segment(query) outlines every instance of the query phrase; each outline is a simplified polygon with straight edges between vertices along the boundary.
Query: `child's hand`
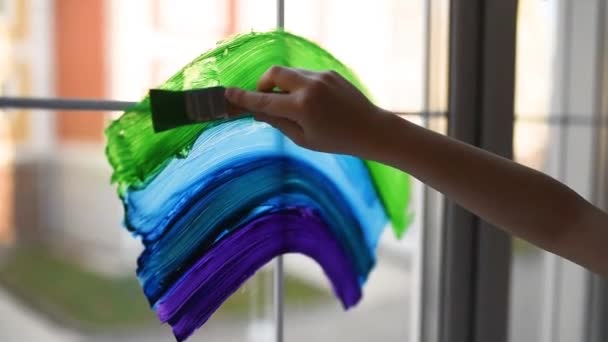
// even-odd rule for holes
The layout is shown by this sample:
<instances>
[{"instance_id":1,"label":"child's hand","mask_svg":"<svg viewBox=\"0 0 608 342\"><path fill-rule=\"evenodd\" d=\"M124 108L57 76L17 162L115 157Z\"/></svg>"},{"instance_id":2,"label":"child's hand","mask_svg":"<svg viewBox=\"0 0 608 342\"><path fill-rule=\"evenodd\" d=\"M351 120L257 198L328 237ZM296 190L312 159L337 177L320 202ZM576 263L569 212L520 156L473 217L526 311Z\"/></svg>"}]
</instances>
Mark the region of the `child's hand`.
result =
<instances>
[{"instance_id":1,"label":"child's hand","mask_svg":"<svg viewBox=\"0 0 608 342\"><path fill-rule=\"evenodd\" d=\"M278 128L297 143L311 149L356 155L366 159L378 161L405 171L434 188L487 221L554 253L561 255L608 278L608 215L586 201L572 190L548 176L485 151L417 126L373 105L353 86L339 75L330 72L318 73L288 68L273 67L264 74L258 84L258 92L247 92L237 89L228 89L225 95L232 105L254 113L257 119L265 121ZM284 93L270 93L275 87Z\"/></svg>"},{"instance_id":2,"label":"child's hand","mask_svg":"<svg viewBox=\"0 0 608 342\"><path fill-rule=\"evenodd\" d=\"M356 88L336 72L314 72L298 69L274 66L264 73L257 84L257 92L246 91L236 88L227 89L226 97L232 105L254 114L256 120L266 122L280 130L296 143L310 149L336 153L356 154L362 144L370 138L368 132L378 119L377 115L384 112L374 105ZM271 92L277 88L282 92Z\"/></svg>"}]
</instances>

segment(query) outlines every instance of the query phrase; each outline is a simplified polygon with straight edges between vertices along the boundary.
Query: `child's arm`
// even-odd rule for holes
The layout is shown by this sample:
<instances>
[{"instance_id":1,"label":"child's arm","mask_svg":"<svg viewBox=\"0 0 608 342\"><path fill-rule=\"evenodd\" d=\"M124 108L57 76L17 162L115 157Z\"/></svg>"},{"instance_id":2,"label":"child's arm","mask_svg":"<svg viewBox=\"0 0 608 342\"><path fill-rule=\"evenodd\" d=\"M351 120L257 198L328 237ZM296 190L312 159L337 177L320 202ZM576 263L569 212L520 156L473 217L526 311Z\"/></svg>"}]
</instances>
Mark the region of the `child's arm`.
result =
<instances>
[{"instance_id":1,"label":"child's arm","mask_svg":"<svg viewBox=\"0 0 608 342\"><path fill-rule=\"evenodd\" d=\"M489 222L552 252L560 255L608 277L608 215L594 207L566 186L541 173L490 153L415 125L373 105L354 87L334 72L318 73L286 68L273 67L259 81L258 92L247 92L237 89L229 89L226 95L229 101L239 107L255 113L257 119L267 122L281 130L297 143L309 148L330 152L351 154L385 163L404 170ZM286 93L264 93L272 90L276 86Z\"/></svg>"}]
</instances>

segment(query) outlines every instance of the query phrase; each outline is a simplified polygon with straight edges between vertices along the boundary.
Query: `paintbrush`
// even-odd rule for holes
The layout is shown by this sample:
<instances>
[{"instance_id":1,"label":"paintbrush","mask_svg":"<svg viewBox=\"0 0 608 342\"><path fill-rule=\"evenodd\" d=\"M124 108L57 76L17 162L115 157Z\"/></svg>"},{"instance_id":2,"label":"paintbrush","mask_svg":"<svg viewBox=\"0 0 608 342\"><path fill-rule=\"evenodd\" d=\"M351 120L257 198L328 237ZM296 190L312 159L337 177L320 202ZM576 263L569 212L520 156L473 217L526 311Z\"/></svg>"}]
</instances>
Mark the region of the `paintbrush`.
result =
<instances>
[{"instance_id":1,"label":"paintbrush","mask_svg":"<svg viewBox=\"0 0 608 342\"><path fill-rule=\"evenodd\" d=\"M160 132L187 125L228 118L229 109L229 105L226 101L224 95L226 88L218 86L213 87L181 91L173 91L158 89L151 89L149 92L152 116L153 126L155 132Z\"/></svg>"}]
</instances>

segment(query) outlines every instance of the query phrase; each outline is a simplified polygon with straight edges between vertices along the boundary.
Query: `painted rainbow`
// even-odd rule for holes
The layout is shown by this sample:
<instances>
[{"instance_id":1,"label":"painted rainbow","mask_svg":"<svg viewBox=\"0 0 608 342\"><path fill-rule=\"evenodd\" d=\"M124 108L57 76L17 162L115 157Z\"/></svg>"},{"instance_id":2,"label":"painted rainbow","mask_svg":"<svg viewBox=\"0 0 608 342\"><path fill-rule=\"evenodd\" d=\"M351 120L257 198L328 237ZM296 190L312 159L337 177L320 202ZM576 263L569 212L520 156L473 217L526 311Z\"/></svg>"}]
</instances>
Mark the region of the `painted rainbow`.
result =
<instances>
[{"instance_id":1,"label":"painted rainbow","mask_svg":"<svg viewBox=\"0 0 608 342\"><path fill-rule=\"evenodd\" d=\"M276 256L287 253L300 253L313 259L322 267L344 308L353 307L362 297L362 287L374 265L378 240L389 220L399 238L409 224L410 179L406 174L385 165L348 156L314 152L297 146L272 127L248 118L187 126L157 134L153 132L148 97L144 99L107 127L107 156L114 170L112 181L118 184L118 192L125 209L125 226L136 236L141 237L145 249L138 260L137 274L147 298L161 321L171 325L178 341L184 340L207 321L214 311L254 273ZM283 31L240 35L219 43L215 49L201 55L159 87L164 89L181 90L219 85L253 89L261 74L273 64L317 70L335 70L365 92L355 74L315 43Z\"/></svg>"}]
</instances>

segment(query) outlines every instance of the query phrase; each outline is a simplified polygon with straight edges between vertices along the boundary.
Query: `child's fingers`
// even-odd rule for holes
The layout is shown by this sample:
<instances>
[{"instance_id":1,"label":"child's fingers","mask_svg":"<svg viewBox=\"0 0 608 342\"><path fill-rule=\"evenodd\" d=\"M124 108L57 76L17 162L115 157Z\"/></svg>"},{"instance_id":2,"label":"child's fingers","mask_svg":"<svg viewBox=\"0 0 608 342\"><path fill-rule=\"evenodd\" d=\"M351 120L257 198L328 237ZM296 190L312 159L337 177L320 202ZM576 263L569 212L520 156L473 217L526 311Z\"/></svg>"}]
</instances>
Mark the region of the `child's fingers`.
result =
<instances>
[{"instance_id":1,"label":"child's fingers","mask_svg":"<svg viewBox=\"0 0 608 342\"><path fill-rule=\"evenodd\" d=\"M301 127L296 123L288 119L273 116L262 113L255 113L254 116L255 120L267 123L283 132L287 136L291 139L297 144L302 144L304 136L304 133Z\"/></svg>"},{"instance_id":2,"label":"child's fingers","mask_svg":"<svg viewBox=\"0 0 608 342\"><path fill-rule=\"evenodd\" d=\"M263 92L271 92L275 87L280 89L281 91L288 92L295 90L305 83L307 79L306 75L301 72L294 69L278 66L273 66L264 73L259 80L257 86L257 90Z\"/></svg>"},{"instance_id":3,"label":"child's fingers","mask_svg":"<svg viewBox=\"0 0 608 342\"><path fill-rule=\"evenodd\" d=\"M256 121L264 122L268 122L268 121L271 117L270 115L262 113L253 113L253 116Z\"/></svg>"},{"instance_id":4,"label":"child's fingers","mask_svg":"<svg viewBox=\"0 0 608 342\"><path fill-rule=\"evenodd\" d=\"M302 145L304 141L304 133L302 129L299 125L292 121L288 119L281 118L275 117L269 117L267 121L265 121L282 132L297 144Z\"/></svg>"},{"instance_id":5,"label":"child's fingers","mask_svg":"<svg viewBox=\"0 0 608 342\"><path fill-rule=\"evenodd\" d=\"M241 109L248 112L263 113L269 114L275 116L289 118L289 113L294 113L294 104L289 94L277 93L268 93L247 91L236 88L228 88L225 93L226 98L233 108Z\"/></svg>"},{"instance_id":6,"label":"child's fingers","mask_svg":"<svg viewBox=\"0 0 608 342\"><path fill-rule=\"evenodd\" d=\"M241 108L228 101L226 101L226 113L228 118L235 118L248 114L248 113L247 109Z\"/></svg>"}]
</instances>

